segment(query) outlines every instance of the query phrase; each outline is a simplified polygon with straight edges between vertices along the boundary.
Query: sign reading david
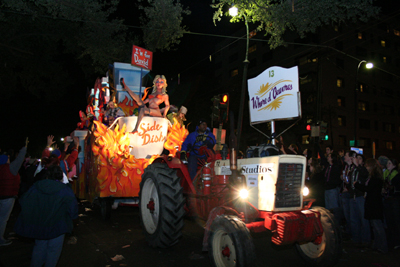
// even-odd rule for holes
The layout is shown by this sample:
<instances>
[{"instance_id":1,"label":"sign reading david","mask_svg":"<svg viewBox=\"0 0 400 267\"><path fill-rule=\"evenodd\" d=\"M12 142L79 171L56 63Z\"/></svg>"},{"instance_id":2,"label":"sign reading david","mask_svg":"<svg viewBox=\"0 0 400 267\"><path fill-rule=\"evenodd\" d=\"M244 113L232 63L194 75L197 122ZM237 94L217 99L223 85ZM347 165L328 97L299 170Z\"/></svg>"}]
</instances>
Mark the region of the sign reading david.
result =
<instances>
[{"instance_id":1,"label":"sign reading david","mask_svg":"<svg viewBox=\"0 0 400 267\"><path fill-rule=\"evenodd\" d=\"M301 116L300 98L299 94L298 77L298 70L297 66L290 68L284 68L275 66L267 69L255 78L248 80L248 87L250 103L249 104L251 123L258 123L275 120L292 119Z\"/></svg>"},{"instance_id":2,"label":"sign reading david","mask_svg":"<svg viewBox=\"0 0 400 267\"><path fill-rule=\"evenodd\" d=\"M135 45L133 45L132 51L132 55L131 64L145 69L151 70L152 68L152 66L153 52L150 51Z\"/></svg>"}]
</instances>

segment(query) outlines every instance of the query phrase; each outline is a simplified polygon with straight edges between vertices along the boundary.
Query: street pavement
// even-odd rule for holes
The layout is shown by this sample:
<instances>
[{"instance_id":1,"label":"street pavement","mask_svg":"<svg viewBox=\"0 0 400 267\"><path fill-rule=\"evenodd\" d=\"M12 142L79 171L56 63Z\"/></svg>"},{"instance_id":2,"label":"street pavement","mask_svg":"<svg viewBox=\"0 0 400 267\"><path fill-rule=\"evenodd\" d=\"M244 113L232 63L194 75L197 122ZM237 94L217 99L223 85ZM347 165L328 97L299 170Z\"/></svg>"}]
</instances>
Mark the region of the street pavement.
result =
<instances>
[{"instance_id":1,"label":"street pavement","mask_svg":"<svg viewBox=\"0 0 400 267\"><path fill-rule=\"evenodd\" d=\"M112 211L111 219L107 221L102 220L99 207L84 201L80 203L80 215L75 224L74 232L66 237L58 267L70 266L79 267L150 266L182 266L204 267L211 266L207 253L201 251L202 246L203 230L196 222L186 218L182 241L172 247L167 249L157 249L149 247L146 242L141 228L138 207L123 206ZM253 235L257 258L255 266L283 267L306 266L298 255L293 247L279 247L271 243L270 233L266 232L261 234ZM358 248L349 243L344 243L344 253L336 266L341 267L370 267L400 267L400 249L392 251L384 255L378 254ZM0 267L24 267L29 266L33 244L33 240L28 239L17 236L11 231L18 212L18 206L16 206L10 218L6 232L13 242L10 246L0 247Z\"/></svg>"}]
</instances>

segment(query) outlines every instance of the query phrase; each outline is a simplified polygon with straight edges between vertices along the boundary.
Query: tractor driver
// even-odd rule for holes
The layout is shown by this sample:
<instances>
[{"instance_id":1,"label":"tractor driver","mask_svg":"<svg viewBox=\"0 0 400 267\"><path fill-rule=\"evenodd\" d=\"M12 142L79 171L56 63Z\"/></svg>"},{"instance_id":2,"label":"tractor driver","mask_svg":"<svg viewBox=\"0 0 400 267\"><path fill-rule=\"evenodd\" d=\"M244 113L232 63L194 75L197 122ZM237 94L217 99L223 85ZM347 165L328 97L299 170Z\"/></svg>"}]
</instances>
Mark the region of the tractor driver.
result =
<instances>
[{"instance_id":1,"label":"tractor driver","mask_svg":"<svg viewBox=\"0 0 400 267\"><path fill-rule=\"evenodd\" d=\"M136 133L142 119L144 115L148 115L156 117L162 117L166 118L166 116L170 107L169 97L166 93L166 89L167 85L166 79L164 75L157 75L153 81L153 89L152 94L150 94L148 98L143 101L138 95L131 91L125 83L123 78L121 78L121 84L124 90L126 90L130 96L134 99L139 106L139 112L137 122L135 127L132 133ZM163 108L162 113L159 107L161 103L165 103L165 108ZM144 106L149 102L149 107Z\"/></svg>"},{"instance_id":2,"label":"tractor driver","mask_svg":"<svg viewBox=\"0 0 400 267\"><path fill-rule=\"evenodd\" d=\"M212 149L216 143L216 138L207 126L206 120L201 119L196 127L196 130L188 135L183 144L182 143L181 159L183 163L188 164L188 169L190 176L192 180L195 178L197 171L198 160L203 161L207 160L207 155L200 155L199 150L202 146L206 146L208 149ZM186 152L189 152L189 159L187 160Z\"/></svg>"}]
</instances>

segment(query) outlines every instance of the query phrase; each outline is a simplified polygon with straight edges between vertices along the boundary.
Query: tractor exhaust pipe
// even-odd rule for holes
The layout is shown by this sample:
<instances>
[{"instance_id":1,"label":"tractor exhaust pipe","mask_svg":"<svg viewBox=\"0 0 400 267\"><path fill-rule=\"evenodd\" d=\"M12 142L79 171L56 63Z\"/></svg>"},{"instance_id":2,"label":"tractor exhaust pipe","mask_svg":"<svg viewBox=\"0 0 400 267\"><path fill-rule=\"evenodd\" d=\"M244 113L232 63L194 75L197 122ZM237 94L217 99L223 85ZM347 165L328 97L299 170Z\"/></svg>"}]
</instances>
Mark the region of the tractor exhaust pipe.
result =
<instances>
[{"instance_id":1,"label":"tractor exhaust pipe","mask_svg":"<svg viewBox=\"0 0 400 267\"><path fill-rule=\"evenodd\" d=\"M232 111L231 111L229 117L230 115L230 130L229 141L229 145L231 149L230 156L230 169L232 174L231 175L229 179L229 183L233 186L240 184L242 184L245 180L244 176L242 175L238 169L237 162L237 138L234 132L234 116Z\"/></svg>"},{"instance_id":2,"label":"tractor exhaust pipe","mask_svg":"<svg viewBox=\"0 0 400 267\"><path fill-rule=\"evenodd\" d=\"M236 170L237 170L237 153L235 149L233 148L231 148L230 159L230 167L231 171Z\"/></svg>"},{"instance_id":3,"label":"tractor exhaust pipe","mask_svg":"<svg viewBox=\"0 0 400 267\"><path fill-rule=\"evenodd\" d=\"M231 147L230 160L230 167L231 171L236 171L237 169L237 138L234 131L234 115L232 111L231 110L229 115L230 119L230 126L229 145L230 149Z\"/></svg>"}]
</instances>

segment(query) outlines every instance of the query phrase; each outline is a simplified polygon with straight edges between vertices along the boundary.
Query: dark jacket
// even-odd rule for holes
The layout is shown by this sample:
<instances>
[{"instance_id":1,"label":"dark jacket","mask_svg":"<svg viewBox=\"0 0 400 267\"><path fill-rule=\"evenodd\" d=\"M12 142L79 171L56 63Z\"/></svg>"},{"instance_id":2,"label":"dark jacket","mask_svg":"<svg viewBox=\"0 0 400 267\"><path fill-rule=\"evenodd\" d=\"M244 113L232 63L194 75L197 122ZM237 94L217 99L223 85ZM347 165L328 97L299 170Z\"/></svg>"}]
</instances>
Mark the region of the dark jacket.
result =
<instances>
[{"instance_id":1,"label":"dark jacket","mask_svg":"<svg viewBox=\"0 0 400 267\"><path fill-rule=\"evenodd\" d=\"M14 227L16 233L26 237L45 240L54 238L66 233L71 232L73 228L73 224L72 220L78 218L78 203L71 188L59 181L46 179L37 182L20 198L21 212Z\"/></svg>"},{"instance_id":2,"label":"dark jacket","mask_svg":"<svg viewBox=\"0 0 400 267\"><path fill-rule=\"evenodd\" d=\"M368 179L369 174L368 173L367 169L364 167L359 165L355 167L351 177L350 185L353 185L354 182L357 181L361 184L365 184ZM351 186L349 192L352 198L353 197L360 197L364 196L364 192L358 189Z\"/></svg>"},{"instance_id":3,"label":"dark jacket","mask_svg":"<svg viewBox=\"0 0 400 267\"><path fill-rule=\"evenodd\" d=\"M393 196L396 197L400 197L400 174L397 174L395 177L394 176L390 182L393 187Z\"/></svg>"},{"instance_id":4,"label":"dark jacket","mask_svg":"<svg viewBox=\"0 0 400 267\"><path fill-rule=\"evenodd\" d=\"M324 172L323 170L318 173L316 173L312 174L307 186L309 187L310 193L309 197L307 198L312 198L316 200L314 203L314 206L325 206L325 201L324 196L325 192L324 187L325 175L324 177Z\"/></svg>"},{"instance_id":5,"label":"dark jacket","mask_svg":"<svg viewBox=\"0 0 400 267\"><path fill-rule=\"evenodd\" d=\"M30 187L32 186L35 181L35 177L34 174L37 168L38 164L34 164L27 167L26 171L25 169L25 174L23 177L21 173L21 184L20 188L19 193L20 196L27 192Z\"/></svg>"},{"instance_id":6,"label":"dark jacket","mask_svg":"<svg viewBox=\"0 0 400 267\"><path fill-rule=\"evenodd\" d=\"M341 186L342 182L341 177L340 179L341 171L341 165L339 164L334 164L332 165L326 165L328 166L324 169L325 175L325 190L328 190L336 188Z\"/></svg>"},{"instance_id":7,"label":"dark jacket","mask_svg":"<svg viewBox=\"0 0 400 267\"><path fill-rule=\"evenodd\" d=\"M348 165L347 162L344 166L343 173L344 177L342 178L344 179L343 182L342 191L343 192L349 192L350 196L351 195L350 191L353 190L352 187L352 182L351 182L354 169L355 169L355 165L354 164ZM347 181L346 183L344 180L348 180Z\"/></svg>"},{"instance_id":8,"label":"dark jacket","mask_svg":"<svg viewBox=\"0 0 400 267\"><path fill-rule=\"evenodd\" d=\"M383 180L376 178L370 178L366 183L362 183L358 182L354 185L356 189L366 193L365 203L364 210L365 210L364 217L366 219L372 220L375 219L383 219L383 208L382 197L381 193L383 184Z\"/></svg>"},{"instance_id":9,"label":"dark jacket","mask_svg":"<svg viewBox=\"0 0 400 267\"><path fill-rule=\"evenodd\" d=\"M182 147L181 151L189 152L195 154L195 155L199 155L199 151L200 147L205 146L206 144L207 148L212 149L216 143L216 141L215 137L208 127L204 133L199 134L198 130L198 126L196 126L196 130L188 135L182 145Z\"/></svg>"},{"instance_id":10,"label":"dark jacket","mask_svg":"<svg viewBox=\"0 0 400 267\"><path fill-rule=\"evenodd\" d=\"M325 180L325 190L329 190L334 189L338 187L341 187L342 183L342 181L340 176L342 173L342 167L341 163L338 162L332 165L329 164L326 157L325 156L322 152L320 147L318 146L317 145L317 150L320 156L321 160L321 165L324 166Z\"/></svg>"}]
</instances>

